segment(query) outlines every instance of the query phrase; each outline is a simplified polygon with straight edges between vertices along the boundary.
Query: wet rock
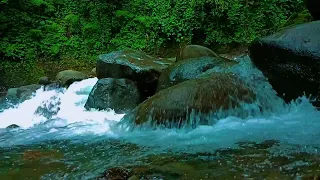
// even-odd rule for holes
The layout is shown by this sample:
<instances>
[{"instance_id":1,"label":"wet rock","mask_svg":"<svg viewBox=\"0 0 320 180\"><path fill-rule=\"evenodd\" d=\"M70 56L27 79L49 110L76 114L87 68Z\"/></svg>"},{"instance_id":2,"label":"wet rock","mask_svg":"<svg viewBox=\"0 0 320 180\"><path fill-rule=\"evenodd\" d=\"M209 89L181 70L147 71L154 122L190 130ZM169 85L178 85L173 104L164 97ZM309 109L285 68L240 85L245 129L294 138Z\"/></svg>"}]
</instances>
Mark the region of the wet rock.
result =
<instances>
[{"instance_id":1,"label":"wet rock","mask_svg":"<svg viewBox=\"0 0 320 180\"><path fill-rule=\"evenodd\" d=\"M122 168L120 168L114 167L116 168L111 168L106 171L102 176L97 178L97 180L128 180L130 176L130 171Z\"/></svg>"},{"instance_id":2,"label":"wet rock","mask_svg":"<svg viewBox=\"0 0 320 180\"><path fill-rule=\"evenodd\" d=\"M250 52L250 56L255 65L260 69L269 80L270 83L280 96L284 98L284 100L289 101L303 95L304 93L308 96L319 97L320 87L320 21L315 21L313 22L307 23L289 28L269 36L258 39L252 43L249 48ZM320 101L313 103L318 106L320 105Z\"/></svg>"},{"instance_id":3,"label":"wet rock","mask_svg":"<svg viewBox=\"0 0 320 180\"><path fill-rule=\"evenodd\" d=\"M103 54L98 57L97 65L96 66L97 76L99 79L104 78L122 78L129 79L137 83L139 90L143 96L143 99L153 95L155 92L159 77L163 69L167 68L168 65L172 64L172 61L167 60L163 59L158 59L150 56L141 51L129 50L120 50L122 51L117 51L107 54Z\"/></svg>"},{"instance_id":4,"label":"wet rock","mask_svg":"<svg viewBox=\"0 0 320 180\"><path fill-rule=\"evenodd\" d=\"M77 81L81 81L88 78L89 77L85 74L81 72L72 70L66 70L59 72L56 76L56 80L61 83L62 86L67 87L73 83Z\"/></svg>"},{"instance_id":5,"label":"wet rock","mask_svg":"<svg viewBox=\"0 0 320 180\"><path fill-rule=\"evenodd\" d=\"M245 112L240 106L240 102L251 103L254 101L256 96L247 85L233 74L217 73L210 76L193 80L189 80L163 90L159 92L142 103L134 110L132 114L129 114L124 117L123 122L127 122L128 121L134 125L139 125L147 122L153 125L157 125L161 124L167 127L180 127L181 125L188 124L193 125L196 123L190 121L196 119L192 117L196 114L199 118L200 124L211 124L212 121L217 119L232 115L239 116L248 116L243 112ZM227 111L239 107L242 114L238 114L237 111Z\"/></svg>"},{"instance_id":6,"label":"wet rock","mask_svg":"<svg viewBox=\"0 0 320 180\"><path fill-rule=\"evenodd\" d=\"M211 70L216 69L216 71L218 71L222 69L225 69L234 65L238 62L214 57L199 57L197 58L187 59L183 61L180 61L170 66L165 70L162 73L159 78L159 82L158 84L157 91L168 88L169 87L185 81L188 80L195 79L201 76L201 74L209 70Z\"/></svg>"},{"instance_id":7,"label":"wet rock","mask_svg":"<svg viewBox=\"0 0 320 180\"><path fill-rule=\"evenodd\" d=\"M192 58L196 58L208 56L211 57L218 57L220 56L208 48L203 46L197 45L188 45L184 47L177 56L177 61L179 61Z\"/></svg>"},{"instance_id":8,"label":"wet rock","mask_svg":"<svg viewBox=\"0 0 320 180\"><path fill-rule=\"evenodd\" d=\"M31 98L34 93L40 88L41 88L41 85L37 84L32 84L30 85L23 86L16 88L9 88L6 97L5 95L5 99L11 103L20 103Z\"/></svg>"},{"instance_id":9,"label":"wet rock","mask_svg":"<svg viewBox=\"0 0 320 180\"><path fill-rule=\"evenodd\" d=\"M13 124L8 126L7 125L6 129L14 129L19 128L21 127L15 124Z\"/></svg>"},{"instance_id":10,"label":"wet rock","mask_svg":"<svg viewBox=\"0 0 320 180\"><path fill-rule=\"evenodd\" d=\"M94 108L97 109L102 110L110 108L116 111L114 112L120 113L132 110L140 103L140 94L136 85L133 81L125 79L103 78L104 79L99 79L91 91L85 106L86 109Z\"/></svg>"},{"instance_id":11,"label":"wet rock","mask_svg":"<svg viewBox=\"0 0 320 180\"><path fill-rule=\"evenodd\" d=\"M51 82L48 77L44 76L45 77L41 77L39 80L39 83L37 84L43 85L47 85L51 83Z\"/></svg>"},{"instance_id":12,"label":"wet rock","mask_svg":"<svg viewBox=\"0 0 320 180\"><path fill-rule=\"evenodd\" d=\"M315 20L320 20L320 1L318 0L304 0L306 6L308 10Z\"/></svg>"},{"instance_id":13,"label":"wet rock","mask_svg":"<svg viewBox=\"0 0 320 180\"><path fill-rule=\"evenodd\" d=\"M30 85L22 86L17 89L17 97L21 100L19 101L24 101L28 99L30 99L30 98L33 94L34 93L40 88L41 88L41 85L37 84L32 84Z\"/></svg>"}]
</instances>

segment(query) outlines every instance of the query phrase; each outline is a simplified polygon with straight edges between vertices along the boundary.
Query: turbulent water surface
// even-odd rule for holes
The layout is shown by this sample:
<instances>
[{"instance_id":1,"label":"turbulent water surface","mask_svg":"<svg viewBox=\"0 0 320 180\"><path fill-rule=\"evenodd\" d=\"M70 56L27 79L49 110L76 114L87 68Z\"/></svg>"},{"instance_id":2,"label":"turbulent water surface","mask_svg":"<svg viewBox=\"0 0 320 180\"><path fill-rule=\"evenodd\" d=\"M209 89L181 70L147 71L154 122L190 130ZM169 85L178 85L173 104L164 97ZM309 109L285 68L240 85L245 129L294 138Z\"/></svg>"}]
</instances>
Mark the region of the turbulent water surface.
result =
<instances>
[{"instance_id":1,"label":"turbulent water surface","mask_svg":"<svg viewBox=\"0 0 320 180\"><path fill-rule=\"evenodd\" d=\"M7 109L5 104L0 104L0 179L89 179L99 177L106 169L117 167L129 170L131 176L137 179L262 179L286 179L313 178L320 174L320 157L318 152L320 144L320 112L315 109L306 97L302 97L289 104L284 104L282 100L277 97L271 87L264 78L261 72L254 68L247 57L238 58L240 64L233 68L228 70L241 76L258 92L258 101L265 105L262 113L243 119L231 116L218 121L213 125L204 125L198 126L194 129L160 129L148 128L129 130L117 124L125 114L116 114L111 110L105 111L85 110L84 105L91 90L98 79L94 78L72 84L68 89L59 89L48 91L38 90L31 99ZM20 125L20 129L5 129L12 124Z\"/></svg>"}]
</instances>

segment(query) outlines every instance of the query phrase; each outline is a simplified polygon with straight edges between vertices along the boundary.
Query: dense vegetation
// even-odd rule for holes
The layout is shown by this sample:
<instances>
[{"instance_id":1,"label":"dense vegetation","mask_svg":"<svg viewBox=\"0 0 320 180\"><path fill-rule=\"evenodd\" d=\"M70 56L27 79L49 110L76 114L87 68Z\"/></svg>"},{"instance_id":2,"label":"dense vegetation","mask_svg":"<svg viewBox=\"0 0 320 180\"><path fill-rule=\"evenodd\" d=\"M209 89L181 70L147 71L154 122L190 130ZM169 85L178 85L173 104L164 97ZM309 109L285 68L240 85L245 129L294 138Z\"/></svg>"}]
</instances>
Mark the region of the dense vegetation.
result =
<instances>
[{"instance_id":1,"label":"dense vegetation","mask_svg":"<svg viewBox=\"0 0 320 180\"><path fill-rule=\"evenodd\" d=\"M215 45L227 45L237 43L244 44L249 43L257 37L265 35L274 31L278 28L292 15L303 10L303 0L111 0L107 1L99 0L0 0L0 45L0 64L2 68L2 76L7 78L2 82L8 86L17 85L14 78L19 76L24 78L19 85L30 83L46 72L39 66L38 60L53 61L64 59L64 64L77 64L92 63L97 54L103 53L118 49L129 48L140 49L155 54L159 53L160 48L167 47L178 47L182 44L191 43L202 44L211 47ZM16 71L20 68L18 76Z\"/></svg>"}]
</instances>

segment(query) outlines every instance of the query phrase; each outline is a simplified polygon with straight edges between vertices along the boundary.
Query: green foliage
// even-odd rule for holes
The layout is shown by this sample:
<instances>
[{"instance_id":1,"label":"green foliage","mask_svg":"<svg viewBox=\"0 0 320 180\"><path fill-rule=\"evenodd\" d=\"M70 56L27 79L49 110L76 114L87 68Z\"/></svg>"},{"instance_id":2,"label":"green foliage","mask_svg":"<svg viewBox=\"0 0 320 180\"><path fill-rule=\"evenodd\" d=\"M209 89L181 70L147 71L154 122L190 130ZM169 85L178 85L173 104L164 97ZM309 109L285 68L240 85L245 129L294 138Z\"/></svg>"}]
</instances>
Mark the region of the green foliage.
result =
<instances>
[{"instance_id":1,"label":"green foliage","mask_svg":"<svg viewBox=\"0 0 320 180\"><path fill-rule=\"evenodd\" d=\"M108 1L98 0L92 1L82 0L0 0L0 36L0 61L21 62L29 62L40 58L57 60L66 56L72 59L93 60L99 54L119 49L130 48L156 52L169 44L193 43L198 44L204 44L208 46L219 44L224 45L236 43L244 44L249 43L255 38L266 35L275 31L285 23L288 18L304 9L303 0L215 0L130 0Z\"/></svg>"},{"instance_id":2,"label":"green foliage","mask_svg":"<svg viewBox=\"0 0 320 180\"><path fill-rule=\"evenodd\" d=\"M112 41L116 48L123 48L123 46L133 48L153 50L158 48L169 42L174 43L179 43L183 42L190 43L196 43L203 42L209 46L213 44L221 44L240 43L244 44L249 43L255 38L266 35L275 31L292 13L300 11L303 7L303 0L274 0L264 1L242 0L191 0L187 1L183 0L177 0L173 1L165 0L150 1L144 0L130 0L124 7L125 10L121 9L116 12L116 16L121 25L120 31ZM123 43L123 39L128 40Z\"/></svg>"},{"instance_id":3,"label":"green foliage","mask_svg":"<svg viewBox=\"0 0 320 180\"><path fill-rule=\"evenodd\" d=\"M313 18L309 12L309 11L305 9L304 11L303 9L303 11L299 13L295 13L290 16L283 24L279 26L279 30L295 25L304 23L309 22L313 20Z\"/></svg>"},{"instance_id":4,"label":"green foliage","mask_svg":"<svg viewBox=\"0 0 320 180\"><path fill-rule=\"evenodd\" d=\"M244 43L249 43L255 38L273 32L292 14L299 11L303 6L302 0L276 0L264 1L242 0L174 0L127 0L112 2L79 0L75 1L59 0L29 0L25 1L19 0L2 0L0 6L5 10L1 12L0 21L3 25L0 29L4 36L1 40L1 52L6 59L19 59L43 57L58 58L62 55L68 55L77 58L86 58L94 56L100 53L117 49L130 48L154 51L168 43L191 43L203 42L207 45L215 44Z\"/></svg>"}]
</instances>

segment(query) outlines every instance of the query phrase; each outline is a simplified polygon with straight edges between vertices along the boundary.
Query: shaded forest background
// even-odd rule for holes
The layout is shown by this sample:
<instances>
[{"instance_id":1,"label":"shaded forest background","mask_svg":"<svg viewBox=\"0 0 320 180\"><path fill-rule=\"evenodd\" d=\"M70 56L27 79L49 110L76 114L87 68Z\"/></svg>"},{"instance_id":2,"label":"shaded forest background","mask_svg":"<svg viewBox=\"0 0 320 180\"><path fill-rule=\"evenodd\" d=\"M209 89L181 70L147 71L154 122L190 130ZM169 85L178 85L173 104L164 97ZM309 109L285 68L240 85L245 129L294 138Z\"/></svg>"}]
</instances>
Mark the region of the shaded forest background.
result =
<instances>
[{"instance_id":1,"label":"shaded forest background","mask_svg":"<svg viewBox=\"0 0 320 180\"><path fill-rule=\"evenodd\" d=\"M283 27L303 22L310 20L310 16L304 7L303 0L0 0L0 86L11 87L34 83L43 75L53 76L57 71L70 68L83 71L90 71L94 65L96 57L99 54L126 48L131 48L144 51L150 54L164 57L174 56L178 48L186 44L201 44L218 51L224 50L218 47L230 47L241 44L246 45L256 38L269 34Z\"/></svg>"}]
</instances>

